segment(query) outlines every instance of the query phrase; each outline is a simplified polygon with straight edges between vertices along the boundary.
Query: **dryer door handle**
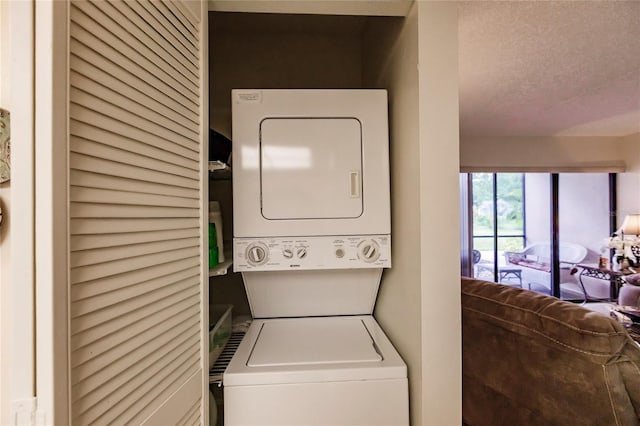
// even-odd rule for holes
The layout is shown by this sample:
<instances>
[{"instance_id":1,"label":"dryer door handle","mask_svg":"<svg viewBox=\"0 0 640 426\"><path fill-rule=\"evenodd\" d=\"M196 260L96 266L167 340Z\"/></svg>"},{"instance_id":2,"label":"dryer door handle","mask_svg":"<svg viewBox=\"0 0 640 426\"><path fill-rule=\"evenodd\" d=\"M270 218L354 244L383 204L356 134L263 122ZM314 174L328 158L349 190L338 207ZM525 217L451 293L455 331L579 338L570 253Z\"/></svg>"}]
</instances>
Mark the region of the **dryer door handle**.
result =
<instances>
[{"instance_id":1,"label":"dryer door handle","mask_svg":"<svg viewBox=\"0 0 640 426\"><path fill-rule=\"evenodd\" d=\"M349 173L350 177L350 192L351 198L359 198L360 196L360 172L356 171L352 171Z\"/></svg>"}]
</instances>

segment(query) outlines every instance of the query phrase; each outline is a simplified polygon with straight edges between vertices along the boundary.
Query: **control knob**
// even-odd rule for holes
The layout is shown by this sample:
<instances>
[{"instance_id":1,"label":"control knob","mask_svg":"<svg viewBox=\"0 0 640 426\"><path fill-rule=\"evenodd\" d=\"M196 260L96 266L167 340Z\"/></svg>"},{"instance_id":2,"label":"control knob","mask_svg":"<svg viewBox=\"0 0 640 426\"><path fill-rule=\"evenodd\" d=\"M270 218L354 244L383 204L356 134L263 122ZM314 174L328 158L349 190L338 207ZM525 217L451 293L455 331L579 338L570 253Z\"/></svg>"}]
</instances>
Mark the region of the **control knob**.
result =
<instances>
[{"instance_id":1,"label":"control knob","mask_svg":"<svg viewBox=\"0 0 640 426\"><path fill-rule=\"evenodd\" d=\"M268 248L264 244L260 243L253 243L248 246L246 250L246 257L249 263L255 266L263 265L268 259Z\"/></svg>"},{"instance_id":2,"label":"control knob","mask_svg":"<svg viewBox=\"0 0 640 426\"><path fill-rule=\"evenodd\" d=\"M293 257L293 253L292 249L288 248L285 248L282 253L283 253L283 257L288 258L286 259L290 259Z\"/></svg>"},{"instance_id":3,"label":"control knob","mask_svg":"<svg viewBox=\"0 0 640 426\"><path fill-rule=\"evenodd\" d=\"M305 247L300 247L296 249L296 254L298 258L302 259L306 257L307 253L307 248Z\"/></svg>"},{"instance_id":4,"label":"control knob","mask_svg":"<svg viewBox=\"0 0 640 426\"><path fill-rule=\"evenodd\" d=\"M358 257L362 260L368 263L376 262L380 256L380 249L378 245L375 241L371 240L365 240L360 243L358 247Z\"/></svg>"}]
</instances>

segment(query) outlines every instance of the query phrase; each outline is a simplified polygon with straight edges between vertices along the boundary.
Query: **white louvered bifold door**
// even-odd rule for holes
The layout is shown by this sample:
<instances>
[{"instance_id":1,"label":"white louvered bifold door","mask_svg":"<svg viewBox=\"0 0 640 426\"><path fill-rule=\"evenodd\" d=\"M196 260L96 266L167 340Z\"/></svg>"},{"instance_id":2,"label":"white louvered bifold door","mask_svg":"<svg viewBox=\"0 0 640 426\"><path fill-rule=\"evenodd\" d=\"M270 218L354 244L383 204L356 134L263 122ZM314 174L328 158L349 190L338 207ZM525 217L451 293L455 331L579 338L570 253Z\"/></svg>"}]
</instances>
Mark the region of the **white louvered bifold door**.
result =
<instances>
[{"instance_id":1,"label":"white louvered bifold door","mask_svg":"<svg viewBox=\"0 0 640 426\"><path fill-rule=\"evenodd\" d=\"M203 162L203 108L202 57L206 58L201 42L203 25L200 6L177 1L73 1L69 8L69 82L70 346L70 367L71 417L73 425L100 424L202 424L203 359L202 301L206 293L203 286L203 202Z\"/></svg>"}]
</instances>

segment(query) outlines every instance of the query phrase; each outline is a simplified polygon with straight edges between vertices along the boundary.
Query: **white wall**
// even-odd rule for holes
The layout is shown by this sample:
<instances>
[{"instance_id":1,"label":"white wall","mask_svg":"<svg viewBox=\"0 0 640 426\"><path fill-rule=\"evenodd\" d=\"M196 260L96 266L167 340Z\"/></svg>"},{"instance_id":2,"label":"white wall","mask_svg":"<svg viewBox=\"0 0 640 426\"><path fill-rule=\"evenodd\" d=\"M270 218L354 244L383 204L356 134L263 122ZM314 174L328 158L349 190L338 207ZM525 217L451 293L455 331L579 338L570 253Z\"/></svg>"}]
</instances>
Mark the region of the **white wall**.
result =
<instances>
[{"instance_id":1,"label":"white wall","mask_svg":"<svg viewBox=\"0 0 640 426\"><path fill-rule=\"evenodd\" d=\"M627 173L622 173L617 175L617 210L616 214L618 227L622 225L622 222L627 214L635 214L640 213L640 173L629 172Z\"/></svg>"},{"instance_id":2,"label":"white wall","mask_svg":"<svg viewBox=\"0 0 640 426\"><path fill-rule=\"evenodd\" d=\"M419 181L421 195L420 202L421 230L420 235L421 290L422 398L422 425L453 425L461 423L462 370L461 365L461 315L459 255L460 251L459 229L459 139L457 2L415 2L418 6L419 44L419 90L420 172Z\"/></svg>"},{"instance_id":3,"label":"white wall","mask_svg":"<svg viewBox=\"0 0 640 426\"><path fill-rule=\"evenodd\" d=\"M487 137L479 138L465 137L460 140L460 163L461 171L476 171L480 170L509 171L622 171L630 159L629 150L623 148L623 143L620 138L608 137L540 137L491 138Z\"/></svg>"},{"instance_id":4,"label":"white wall","mask_svg":"<svg viewBox=\"0 0 640 426\"><path fill-rule=\"evenodd\" d=\"M421 269L420 254L422 249L419 237L422 216L420 210L421 187L418 178L420 174L419 96L418 77L418 11L415 5L404 21L374 20L367 30L365 41L365 82L367 86L389 88L390 150L392 243L392 268L384 272L375 311L375 316L408 366L411 423L415 425L424 424L422 413L423 370L421 336L422 325L421 316Z\"/></svg>"},{"instance_id":5,"label":"white wall","mask_svg":"<svg viewBox=\"0 0 640 426\"><path fill-rule=\"evenodd\" d=\"M640 146L640 132L638 133L632 134L618 139L619 147L618 154L623 157L627 166L627 172L640 173L640 155L638 155L637 151Z\"/></svg>"},{"instance_id":6,"label":"white wall","mask_svg":"<svg viewBox=\"0 0 640 426\"><path fill-rule=\"evenodd\" d=\"M630 214L640 213L640 155L637 153L640 146L640 132L620 139L621 149L621 154L625 156L625 161L627 165L627 171L618 175L617 185L618 189L617 210L618 226L620 226L625 215Z\"/></svg>"},{"instance_id":7,"label":"white wall","mask_svg":"<svg viewBox=\"0 0 640 426\"><path fill-rule=\"evenodd\" d=\"M637 153L640 142L640 132L623 137L500 137L496 138L484 137L462 137L460 143L460 168L462 172L492 171L539 172L596 172L603 173L618 172L617 197L617 209L618 227L626 214L640 213L640 157Z\"/></svg>"},{"instance_id":8,"label":"white wall","mask_svg":"<svg viewBox=\"0 0 640 426\"><path fill-rule=\"evenodd\" d=\"M458 183L459 154L458 146L457 15L455 3L433 2L416 2L404 22L388 21L369 27L365 45L365 84L389 88L393 256L393 267L384 273L375 315L405 360L409 368L411 423L417 425L438 425L461 424L461 347L459 250Z\"/></svg>"},{"instance_id":9,"label":"white wall","mask_svg":"<svg viewBox=\"0 0 640 426\"><path fill-rule=\"evenodd\" d=\"M443 257L442 252L458 253L458 173L457 34L457 15L452 5L416 3L404 23L391 21L369 28L366 71L370 74L365 84L390 88L390 128L393 254L393 268L385 272L375 314L407 363L409 369L411 416L412 424L456 424L460 422L460 350L460 318L459 273L457 256Z\"/></svg>"}]
</instances>

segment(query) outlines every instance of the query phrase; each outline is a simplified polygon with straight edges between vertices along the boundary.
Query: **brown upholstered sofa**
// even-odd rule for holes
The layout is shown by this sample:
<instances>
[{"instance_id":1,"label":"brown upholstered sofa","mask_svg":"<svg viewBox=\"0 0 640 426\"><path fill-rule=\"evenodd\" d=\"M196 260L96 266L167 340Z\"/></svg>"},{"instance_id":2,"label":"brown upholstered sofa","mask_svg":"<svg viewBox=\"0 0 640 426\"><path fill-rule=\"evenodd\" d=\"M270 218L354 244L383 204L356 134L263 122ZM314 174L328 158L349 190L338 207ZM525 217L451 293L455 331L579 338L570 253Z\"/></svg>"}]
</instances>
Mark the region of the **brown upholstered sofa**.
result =
<instances>
[{"instance_id":1,"label":"brown upholstered sofa","mask_svg":"<svg viewBox=\"0 0 640 426\"><path fill-rule=\"evenodd\" d=\"M526 290L479 280L462 278L463 370L463 419L466 425L640 425L640 349L618 322L604 315L567 302Z\"/></svg>"}]
</instances>

